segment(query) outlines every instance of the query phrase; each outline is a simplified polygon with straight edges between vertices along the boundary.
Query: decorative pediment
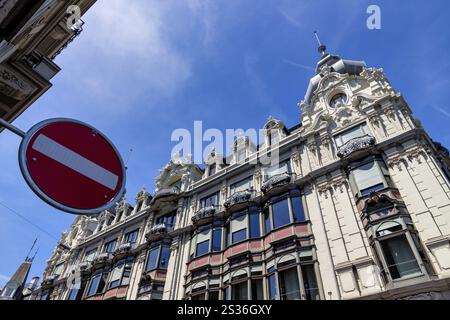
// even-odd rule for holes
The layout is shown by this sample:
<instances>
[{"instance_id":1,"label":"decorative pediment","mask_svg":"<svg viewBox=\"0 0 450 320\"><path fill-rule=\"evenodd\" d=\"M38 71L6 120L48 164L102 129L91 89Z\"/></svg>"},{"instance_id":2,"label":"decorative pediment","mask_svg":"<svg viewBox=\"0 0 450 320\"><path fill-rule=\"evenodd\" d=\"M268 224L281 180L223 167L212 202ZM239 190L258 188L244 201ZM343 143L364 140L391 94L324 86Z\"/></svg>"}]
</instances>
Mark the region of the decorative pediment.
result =
<instances>
[{"instance_id":1,"label":"decorative pediment","mask_svg":"<svg viewBox=\"0 0 450 320\"><path fill-rule=\"evenodd\" d=\"M167 189L176 186L182 190L185 190L192 183L198 180L200 180L203 174L202 170L195 164L192 161L191 157L187 157L183 162L176 154L165 167L161 170L159 175L156 180L156 193L163 189Z\"/></svg>"}]
</instances>

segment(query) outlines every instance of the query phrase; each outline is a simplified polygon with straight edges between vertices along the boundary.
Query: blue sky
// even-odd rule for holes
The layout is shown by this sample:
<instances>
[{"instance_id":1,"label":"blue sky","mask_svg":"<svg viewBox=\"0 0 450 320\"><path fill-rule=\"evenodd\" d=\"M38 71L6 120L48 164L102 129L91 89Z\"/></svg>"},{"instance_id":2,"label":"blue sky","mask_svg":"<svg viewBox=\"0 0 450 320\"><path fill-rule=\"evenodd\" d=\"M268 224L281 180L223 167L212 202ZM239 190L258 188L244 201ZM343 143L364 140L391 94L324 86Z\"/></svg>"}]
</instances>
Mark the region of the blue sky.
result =
<instances>
[{"instance_id":1,"label":"blue sky","mask_svg":"<svg viewBox=\"0 0 450 320\"><path fill-rule=\"evenodd\" d=\"M127 199L133 204L135 195L144 184L152 192L158 171L168 162L173 144L170 140L172 131L177 128L193 129L194 120L202 120L204 128L261 128L270 115L283 121L289 127L298 123L300 116L297 104L303 97L319 56L312 32L317 29L330 51L348 59L365 60L369 66L382 67L395 88L402 93L431 136L446 147L450 147L450 89L450 39L449 34L450 4L448 0L413 1L315 0L292 1L276 0L216 0L212 1L190 0L100 0L83 19L86 23L84 32L55 60L63 69L53 80L54 86L14 123L24 131L40 120L56 117L72 117L92 124L110 137L127 160L130 148L134 150L128 162ZM1 159L0 201L56 237L68 228L74 217L58 211L41 202L29 189L21 176L17 161L18 137L4 131L0 136ZM38 236L40 249L30 274L41 276L47 260L57 241L0 206L0 287L25 257L34 238ZM380 5L382 12L382 30L368 30L366 9L371 4Z\"/></svg>"}]
</instances>

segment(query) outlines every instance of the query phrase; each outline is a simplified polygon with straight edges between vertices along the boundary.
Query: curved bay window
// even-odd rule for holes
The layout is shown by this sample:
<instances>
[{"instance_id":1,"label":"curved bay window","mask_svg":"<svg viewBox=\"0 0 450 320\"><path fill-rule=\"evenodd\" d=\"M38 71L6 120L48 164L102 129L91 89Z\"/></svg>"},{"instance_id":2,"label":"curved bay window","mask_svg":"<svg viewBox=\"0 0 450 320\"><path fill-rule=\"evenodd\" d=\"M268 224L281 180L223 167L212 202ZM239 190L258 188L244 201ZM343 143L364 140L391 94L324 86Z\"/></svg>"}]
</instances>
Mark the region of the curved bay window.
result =
<instances>
[{"instance_id":1,"label":"curved bay window","mask_svg":"<svg viewBox=\"0 0 450 320\"><path fill-rule=\"evenodd\" d=\"M228 246L236 244L240 242L252 239L261 238L260 211L258 207L250 207L249 209L235 213L233 214L227 227L227 244Z\"/></svg>"},{"instance_id":2,"label":"curved bay window","mask_svg":"<svg viewBox=\"0 0 450 320\"><path fill-rule=\"evenodd\" d=\"M222 251L222 230L223 230L221 222L214 222L214 223L200 227L194 234L191 241L191 251L190 253L191 259L205 255L210 253Z\"/></svg>"},{"instance_id":3,"label":"curved bay window","mask_svg":"<svg viewBox=\"0 0 450 320\"><path fill-rule=\"evenodd\" d=\"M383 160L377 157L371 156L360 161L351 163L350 168L350 184L354 194L357 198L369 195L373 192L380 191L393 185L393 184L390 178L389 172Z\"/></svg>"},{"instance_id":4,"label":"curved bay window","mask_svg":"<svg viewBox=\"0 0 450 320\"><path fill-rule=\"evenodd\" d=\"M294 256L287 256L278 262L277 267L272 266L267 269L267 280L268 300L320 300L320 296L319 287L317 281L316 273L314 264L301 264L297 263Z\"/></svg>"},{"instance_id":5,"label":"curved bay window","mask_svg":"<svg viewBox=\"0 0 450 320\"><path fill-rule=\"evenodd\" d=\"M429 276L432 272L416 231L410 218L398 218L400 219L390 220L378 225L375 229L374 249L382 267L382 274L386 283L392 283L401 280L409 279L424 276Z\"/></svg>"},{"instance_id":6,"label":"curved bay window","mask_svg":"<svg viewBox=\"0 0 450 320\"><path fill-rule=\"evenodd\" d=\"M169 262L170 256L171 251L169 242L164 242L152 246L148 253L145 271L147 272L152 271L158 269L167 270Z\"/></svg>"},{"instance_id":7,"label":"curved bay window","mask_svg":"<svg viewBox=\"0 0 450 320\"><path fill-rule=\"evenodd\" d=\"M306 211L303 202L303 196L299 190L292 190L281 196L272 198L266 205L264 208L264 219L265 233L267 234L274 230L293 223L302 222L306 222Z\"/></svg>"},{"instance_id":8,"label":"curved bay window","mask_svg":"<svg viewBox=\"0 0 450 320\"><path fill-rule=\"evenodd\" d=\"M125 286L129 285L130 281L131 272L133 265L134 258L128 258L128 259L124 259L117 262L114 267L111 273L111 276L109 280L108 289L111 289L116 288L120 286Z\"/></svg>"},{"instance_id":9,"label":"curved bay window","mask_svg":"<svg viewBox=\"0 0 450 320\"><path fill-rule=\"evenodd\" d=\"M105 269L100 269L96 271L95 272L91 278L89 282L88 290L86 296L89 297L99 294L103 293L105 289L109 274L109 268L103 268Z\"/></svg>"}]
</instances>

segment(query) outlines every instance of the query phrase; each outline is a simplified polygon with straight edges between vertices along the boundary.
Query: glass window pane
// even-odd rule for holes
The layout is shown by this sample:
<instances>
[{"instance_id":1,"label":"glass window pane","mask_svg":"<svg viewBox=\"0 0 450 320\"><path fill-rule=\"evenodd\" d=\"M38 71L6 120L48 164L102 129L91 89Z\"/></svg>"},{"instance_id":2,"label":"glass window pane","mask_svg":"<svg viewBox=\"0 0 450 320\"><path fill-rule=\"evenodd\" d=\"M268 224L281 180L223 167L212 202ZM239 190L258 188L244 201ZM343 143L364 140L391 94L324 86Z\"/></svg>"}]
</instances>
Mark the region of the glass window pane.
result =
<instances>
[{"instance_id":1,"label":"glass window pane","mask_svg":"<svg viewBox=\"0 0 450 320\"><path fill-rule=\"evenodd\" d=\"M119 286L122 275L124 269L125 261L119 261L116 266L113 270L111 276L109 287L110 288L114 288L118 286Z\"/></svg>"},{"instance_id":2,"label":"glass window pane","mask_svg":"<svg viewBox=\"0 0 450 320\"><path fill-rule=\"evenodd\" d=\"M116 244L117 240L112 240L114 241L111 241L105 244L105 251L103 252L108 253L112 253L114 251Z\"/></svg>"},{"instance_id":3,"label":"glass window pane","mask_svg":"<svg viewBox=\"0 0 450 320\"><path fill-rule=\"evenodd\" d=\"M95 294L96 294L97 289L101 276L101 274L96 274L91 280L90 287L89 287L87 296L91 296Z\"/></svg>"},{"instance_id":4,"label":"glass window pane","mask_svg":"<svg viewBox=\"0 0 450 320\"><path fill-rule=\"evenodd\" d=\"M279 272L279 276L281 296L281 300L300 300L301 298L298 277L297 268L293 268L285 271Z\"/></svg>"},{"instance_id":5,"label":"glass window pane","mask_svg":"<svg viewBox=\"0 0 450 320\"><path fill-rule=\"evenodd\" d=\"M68 299L68 300L72 301L77 300L77 298L79 290L74 288L75 289L71 289Z\"/></svg>"},{"instance_id":6,"label":"glass window pane","mask_svg":"<svg viewBox=\"0 0 450 320\"><path fill-rule=\"evenodd\" d=\"M308 265L306 266L302 266L302 272L306 298L308 300L320 300L320 297L317 283L315 273L314 266L312 265Z\"/></svg>"},{"instance_id":7,"label":"glass window pane","mask_svg":"<svg viewBox=\"0 0 450 320\"><path fill-rule=\"evenodd\" d=\"M263 286L262 279L257 279L259 280L252 280L251 284L252 286L252 300L264 300L263 290Z\"/></svg>"},{"instance_id":8,"label":"glass window pane","mask_svg":"<svg viewBox=\"0 0 450 320\"><path fill-rule=\"evenodd\" d=\"M207 254L209 251L209 241L205 241L198 244L197 243L196 255L197 257L200 256Z\"/></svg>"},{"instance_id":9,"label":"glass window pane","mask_svg":"<svg viewBox=\"0 0 450 320\"><path fill-rule=\"evenodd\" d=\"M294 219L295 222L304 222L305 220L305 215L303 206L302 199L300 196L296 196L296 197L291 198L291 201Z\"/></svg>"},{"instance_id":10,"label":"glass window pane","mask_svg":"<svg viewBox=\"0 0 450 320\"><path fill-rule=\"evenodd\" d=\"M277 300L278 296L277 295L276 278L275 274L273 274L268 277L269 293L269 299L272 300Z\"/></svg>"},{"instance_id":11,"label":"glass window pane","mask_svg":"<svg viewBox=\"0 0 450 320\"><path fill-rule=\"evenodd\" d=\"M274 222L274 228L278 228L282 227L291 223L291 222L288 203L287 199L285 199L272 205L272 209Z\"/></svg>"},{"instance_id":12,"label":"glass window pane","mask_svg":"<svg viewBox=\"0 0 450 320\"><path fill-rule=\"evenodd\" d=\"M220 228L218 229L214 229L213 231L212 250L213 252L217 252L222 250L222 229Z\"/></svg>"},{"instance_id":13,"label":"glass window pane","mask_svg":"<svg viewBox=\"0 0 450 320\"><path fill-rule=\"evenodd\" d=\"M138 230L134 230L134 231L127 233L125 237L125 243L133 243L133 245L136 241L137 240Z\"/></svg>"},{"instance_id":14,"label":"glass window pane","mask_svg":"<svg viewBox=\"0 0 450 320\"><path fill-rule=\"evenodd\" d=\"M253 177L249 177L230 186L230 188L231 194L235 194L235 193L244 191L249 190L251 190L253 186Z\"/></svg>"},{"instance_id":15,"label":"glass window pane","mask_svg":"<svg viewBox=\"0 0 450 320\"><path fill-rule=\"evenodd\" d=\"M252 239L261 237L260 224L260 215L258 211L254 212L251 212L250 215L250 238L252 238Z\"/></svg>"},{"instance_id":16,"label":"glass window pane","mask_svg":"<svg viewBox=\"0 0 450 320\"><path fill-rule=\"evenodd\" d=\"M421 270L419 266L411 248L405 236L397 237L382 241L381 244L386 261L387 262L389 271L393 279L397 279L405 277L413 276L422 274Z\"/></svg>"},{"instance_id":17,"label":"glass window pane","mask_svg":"<svg viewBox=\"0 0 450 320\"><path fill-rule=\"evenodd\" d=\"M157 265L157 261L160 247L154 247L149 251L146 269L146 271L150 271L156 269Z\"/></svg>"},{"instance_id":18,"label":"glass window pane","mask_svg":"<svg viewBox=\"0 0 450 320\"><path fill-rule=\"evenodd\" d=\"M232 234L232 244L233 244L246 240L247 234L246 236L247 231L246 229L242 229L242 230L237 231Z\"/></svg>"},{"instance_id":19,"label":"glass window pane","mask_svg":"<svg viewBox=\"0 0 450 320\"><path fill-rule=\"evenodd\" d=\"M267 234L271 232L272 230L272 226L270 218L270 212L269 207L268 207L264 209L264 220L265 234Z\"/></svg>"},{"instance_id":20,"label":"glass window pane","mask_svg":"<svg viewBox=\"0 0 450 320\"><path fill-rule=\"evenodd\" d=\"M248 300L248 285L247 281L234 285L232 285L232 300Z\"/></svg>"},{"instance_id":21,"label":"glass window pane","mask_svg":"<svg viewBox=\"0 0 450 320\"><path fill-rule=\"evenodd\" d=\"M168 246L163 246L161 252L161 254L159 264L159 268L163 269L167 269L168 268L168 264L170 257L170 247Z\"/></svg>"},{"instance_id":22,"label":"glass window pane","mask_svg":"<svg viewBox=\"0 0 450 320\"><path fill-rule=\"evenodd\" d=\"M383 177L378 167L377 162L371 162L353 170L352 172L358 189L362 192L372 188L373 187L379 188L379 186L384 187Z\"/></svg>"}]
</instances>

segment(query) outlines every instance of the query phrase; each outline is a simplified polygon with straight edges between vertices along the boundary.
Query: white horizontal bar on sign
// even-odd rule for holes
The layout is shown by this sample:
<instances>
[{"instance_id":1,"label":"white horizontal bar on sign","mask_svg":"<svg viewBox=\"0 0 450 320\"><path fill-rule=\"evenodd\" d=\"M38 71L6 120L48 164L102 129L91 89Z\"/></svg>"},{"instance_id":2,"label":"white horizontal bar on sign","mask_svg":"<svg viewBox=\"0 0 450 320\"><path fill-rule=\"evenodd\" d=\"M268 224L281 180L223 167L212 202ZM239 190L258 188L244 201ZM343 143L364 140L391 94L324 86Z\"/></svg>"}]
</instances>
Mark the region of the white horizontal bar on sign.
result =
<instances>
[{"instance_id":1,"label":"white horizontal bar on sign","mask_svg":"<svg viewBox=\"0 0 450 320\"><path fill-rule=\"evenodd\" d=\"M32 148L37 151L88 178L112 190L115 190L118 183L119 177L75 152L42 134L40 134L33 144Z\"/></svg>"}]
</instances>

